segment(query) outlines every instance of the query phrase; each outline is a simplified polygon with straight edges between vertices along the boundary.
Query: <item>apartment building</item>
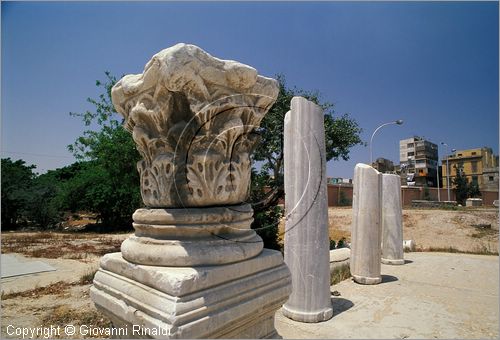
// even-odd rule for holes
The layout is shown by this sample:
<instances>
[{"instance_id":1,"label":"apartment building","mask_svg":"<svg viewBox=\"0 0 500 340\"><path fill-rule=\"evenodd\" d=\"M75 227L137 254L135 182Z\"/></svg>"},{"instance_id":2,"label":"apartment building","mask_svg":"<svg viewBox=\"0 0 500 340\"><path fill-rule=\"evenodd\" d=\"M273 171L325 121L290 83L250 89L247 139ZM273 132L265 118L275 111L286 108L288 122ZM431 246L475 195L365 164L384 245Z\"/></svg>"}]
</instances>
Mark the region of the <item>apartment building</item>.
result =
<instances>
[{"instance_id":1,"label":"apartment building","mask_svg":"<svg viewBox=\"0 0 500 340\"><path fill-rule=\"evenodd\" d=\"M458 150L453 154L442 159L442 167L443 187L447 188L447 174L448 176L447 160L449 164L450 187L454 188L453 181L459 170L465 175L469 183L474 182L478 184L480 191L498 191L499 181L499 171L498 156L493 154L492 148L487 147L463 150Z\"/></svg>"},{"instance_id":2,"label":"apartment building","mask_svg":"<svg viewBox=\"0 0 500 340\"><path fill-rule=\"evenodd\" d=\"M400 140L400 167L399 167L402 178L402 183L411 186L424 186L435 187L437 186L438 152L438 145L418 136L415 136L407 139Z\"/></svg>"}]
</instances>

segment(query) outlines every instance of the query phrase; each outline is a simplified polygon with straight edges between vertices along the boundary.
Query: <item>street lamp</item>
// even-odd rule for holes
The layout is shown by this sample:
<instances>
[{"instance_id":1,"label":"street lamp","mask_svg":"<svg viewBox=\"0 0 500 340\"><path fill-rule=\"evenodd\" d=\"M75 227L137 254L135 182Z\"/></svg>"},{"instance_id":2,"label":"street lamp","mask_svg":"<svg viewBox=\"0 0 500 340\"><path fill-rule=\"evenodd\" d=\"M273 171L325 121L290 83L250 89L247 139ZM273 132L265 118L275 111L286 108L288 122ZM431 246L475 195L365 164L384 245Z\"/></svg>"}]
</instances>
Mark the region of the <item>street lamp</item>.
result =
<instances>
[{"instance_id":1,"label":"street lamp","mask_svg":"<svg viewBox=\"0 0 500 340\"><path fill-rule=\"evenodd\" d=\"M448 144L444 143L446 142L441 142L441 146L442 145L446 147L446 152L447 156L446 160L447 168L447 189L448 201L450 201L450 184L449 179L450 175L449 164ZM455 153L456 149L455 149L450 150Z\"/></svg>"},{"instance_id":2,"label":"street lamp","mask_svg":"<svg viewBox=\"0 0 500 340\"><path fill-rule=\"evenodd\" d=\"M373 138L377 131L381 128L388 125L394 124L401 125L403 124L403 120L398 120L386 123L385 123L376 128L371 137L370 142L370 166L372 165L373 161L372 148L372 144Z\"/></svg>"}]
</instances>

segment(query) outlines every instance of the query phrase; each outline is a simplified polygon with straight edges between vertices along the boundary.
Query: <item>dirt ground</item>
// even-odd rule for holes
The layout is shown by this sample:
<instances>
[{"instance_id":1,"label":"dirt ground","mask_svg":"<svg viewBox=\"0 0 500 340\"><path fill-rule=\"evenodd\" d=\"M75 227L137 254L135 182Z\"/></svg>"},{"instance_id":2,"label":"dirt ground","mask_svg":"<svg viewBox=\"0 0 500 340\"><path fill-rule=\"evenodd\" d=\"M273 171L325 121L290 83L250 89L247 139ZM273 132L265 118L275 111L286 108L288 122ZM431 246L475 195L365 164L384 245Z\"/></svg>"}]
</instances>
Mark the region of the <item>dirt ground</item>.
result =
<instances>
[{"instance_id":1,"label":"dirt ground","mask_svg":"<svg viewBox=\"0 0 500 340\"><path fill-rule=\"evenodd\" d=\"M460 210L414 209L403 209L403 239L408 240L415 240L418 251L437 251L442 250L454 252L463 252L483 254L498 254L499 226L499 219L498 208L478 208L472 209L464 208ZM329 208L329 226L330 238L336 241L343 237L350 242L350 230L352 219L352 208Z\"/></svg>"},{"instance_id":2,"label":"dirt ground","mask_svg":"<svg viewBox=\"0 0 500 340\"><path fill-rule=\"evenodd\" d=\"M29 233L7 232L1 234L2 253L13 253L22 255L30 259L43 261L58 269L57 271L27 275L2 279L1 320L1 338L20 338L7 334L7 328L10 324L15 327L38 327L61 326L61 333L51 334L50 338L80 338L107 337L99 334L81 334L77 332L72 336L65 333L63 327L68 324L73 324L78 330L80 325L92 325L96 327L106 327L110 322L96 310L89 297L89 288L100 257L106 253L119 251L119 245L129 234L57 233ZM435 251L468 252L482 254L498 254L498 209L480 209L440 210L407 209L403 211L404 219L404 239L414 239L420 251ZM337 241L343 238L350 242L350 226L352 218L352 208L329 208L329 224L330 238Z\"/></svg>"}]
</instances>

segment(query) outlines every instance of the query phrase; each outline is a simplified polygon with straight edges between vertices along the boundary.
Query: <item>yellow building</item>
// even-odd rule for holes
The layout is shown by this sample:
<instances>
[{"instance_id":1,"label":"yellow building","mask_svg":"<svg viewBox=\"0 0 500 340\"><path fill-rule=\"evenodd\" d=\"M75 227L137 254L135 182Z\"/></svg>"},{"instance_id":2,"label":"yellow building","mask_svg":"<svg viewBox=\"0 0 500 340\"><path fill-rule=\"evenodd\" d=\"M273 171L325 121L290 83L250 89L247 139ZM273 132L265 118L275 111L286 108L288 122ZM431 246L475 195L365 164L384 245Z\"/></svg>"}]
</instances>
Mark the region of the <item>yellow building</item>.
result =
<instances>
[{"instance_id":1,"label":"yellow building","mask_svg":"<svg viewBox=\"0 0 500 340\"><path fill-rule=\"evenodd\" d=\"M498 156L494 156L492 149L487 147L464 150L458 150L453 154L448 156L448 160L450 171L450 180L449 178L450 187L454 188L453 181L458 171L462 171L465 176L467 177L468 183L474 182L478 184L480 190L498 191ZM443 187L447 189L447 160L445 156L442 161L442 169Z\"/></svg>"}]
</instances>

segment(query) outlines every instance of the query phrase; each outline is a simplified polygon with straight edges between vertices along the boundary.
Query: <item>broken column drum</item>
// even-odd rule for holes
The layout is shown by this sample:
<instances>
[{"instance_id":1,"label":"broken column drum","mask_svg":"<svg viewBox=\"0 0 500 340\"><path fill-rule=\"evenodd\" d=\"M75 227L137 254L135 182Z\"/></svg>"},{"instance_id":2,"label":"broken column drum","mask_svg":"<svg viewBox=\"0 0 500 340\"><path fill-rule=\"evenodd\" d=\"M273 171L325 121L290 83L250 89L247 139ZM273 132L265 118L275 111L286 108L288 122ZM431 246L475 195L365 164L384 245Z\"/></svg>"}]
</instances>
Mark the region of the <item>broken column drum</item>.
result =
<instances>
[{"instance_id":1,"label":"broken column drum","mask_svg":"<svg viewBox=\"0 0 500 340\"><path fill-rule=\"evenodd\" d=\"M233 61L216 59L195 45L178 44L156 54L146 65L143 74L125 76L112 88L112 100L116 110L125 117L124 127L130 132L143 159L138 162L142 198L146 208L138 209L133 215L135 233L122 243L121 253L106 254L102 259L91 290L91 297L96 305L116 326L129 329L128 337L139 337L132 332L134 326L144 330L159 329L170 338L258 338L275 336L274 313L286 300L291 290L290 274L279 252L263 249L263 241L250 227L253 220L253 210L246 200L249 194L251 167L250 156L258 140L256 128L279 94L276 80L257 75L255 68Z\"/></svg>"},{"instance_id":2,"label":"broken column drum","mask_svg":"<svg viewBox=\"0 0 500 340\"><path fill-rule=\"evenodd\" d=\"M383 264L400 265L404 264L403 235L402 214L401 191L401 180L399 175L391 174L382 174L382 197L381 201L382 207L382 251L381 260Z\"/></svg>"},{"instance_id":3,"label":"broken column drum","mask_svg":"<svg viewBox=\"0 0 500 340\"><path fill-rule=\"evenodd\" d=\"M381 174L369 165L359 163L355 166L353 182L353 216L351 232L351 249L350 268L354 281L361 284L377 284L381 282Z\"/></svg>"},{"instance_id":4,"label":"broken column drum","mask_svg":"<svg viewBox=\"0 0 500 340\"><path fill-rule=\"evenodd\" d=\"M318 322L330 319L333 314L330 293L330 288L328 216L326 173L326 154L323 110L318 106L302 97L294 97L291 102L291 110L285 115L284 141L285 197L285 221L284 250L285 262L290 269L292 276L292 293L282 309L284 315L294 320L304 322Z\"/></svg>"}]
</instances>

